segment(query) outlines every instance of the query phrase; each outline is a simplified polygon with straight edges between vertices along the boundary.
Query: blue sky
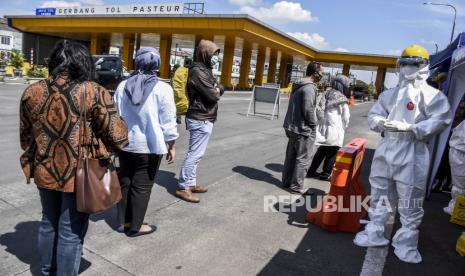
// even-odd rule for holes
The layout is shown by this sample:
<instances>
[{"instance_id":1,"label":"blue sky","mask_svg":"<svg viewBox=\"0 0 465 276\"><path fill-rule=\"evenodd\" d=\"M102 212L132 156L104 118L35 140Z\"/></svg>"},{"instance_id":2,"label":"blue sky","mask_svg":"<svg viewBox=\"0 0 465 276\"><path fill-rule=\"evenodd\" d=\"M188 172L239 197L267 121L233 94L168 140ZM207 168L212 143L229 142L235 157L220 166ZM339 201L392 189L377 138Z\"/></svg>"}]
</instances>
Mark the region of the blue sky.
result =
<instances>
[{"instance_id":1,"label":"blue sky","mask_svg":"<svg viewBox=\"0 0 465 276\"><path fill-rule=\"evenodd\" d=\"M424 0L344 0L318 1L312 0L302 1L294 0L282 1L260 0L205 0L206 13L215 14L248 13L280 30L290 34L319 49L379 54L398 54L408 45L415 43L424 45L431 53L435 53L435 43L442 49L448 45L450 38L453 16L453 10L447 7L427 6L423 5ZM10 2L9 6L0 8L0 14L32 13L34 8L43 6L78 5L85 6L107 4L157 3L202 2L193 0L189 1L141 0L136 1L120 0L90 0L44 1L16 0ZM461 31L465 31L465 0L437 0L433 2L454 4L458 10L456 30L456 35Z\"/></svg>"},{"instance_id":2,"label":"blue sky","mask_svg":"<svg viewBox=\"0 0 465 276\"><path fill-rule=\"evenodd\" d=\"M378 54L397 53L406 46L413 43L420 43L432 52L436 51L434 42L442 49L449 43L453 17L452 9L444 7L423 6L424 0L346 0L316 1L312 0L302 1L293 0L285 1L253 0L205 0L206 13L243 13L248 12L262 20L283 31L291 33L318 48L328 50L345 49L353 52L374 53ZM2 5L0 11L2 15L16 13L31 13L34 8L46 5L71 4L85 6L95 4L165 3L178 3L183 1L149 0L130 1L126 0L89 0L45 1L17 0L9 2L9 6ZM440 2L454 4L458 9L456 32L465 31L465 0L436 0Z\"/></svg>"}]
</instances>

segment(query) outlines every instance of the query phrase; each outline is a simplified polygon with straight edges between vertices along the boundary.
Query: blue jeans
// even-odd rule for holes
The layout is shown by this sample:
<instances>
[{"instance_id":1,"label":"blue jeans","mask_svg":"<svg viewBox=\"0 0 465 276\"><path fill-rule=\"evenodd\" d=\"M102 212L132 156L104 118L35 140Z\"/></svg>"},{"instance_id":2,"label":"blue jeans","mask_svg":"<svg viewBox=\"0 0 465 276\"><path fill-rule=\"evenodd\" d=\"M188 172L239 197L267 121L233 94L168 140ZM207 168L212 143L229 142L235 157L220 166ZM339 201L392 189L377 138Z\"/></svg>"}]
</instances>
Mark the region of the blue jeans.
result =
<instances>
[{"instance_id":1,"label":"blue jeans","mask_svg":"<svg viewBox=\"0 0 465 276\"><path fill-rule=\"evenodd\" d=\"M38 246L40 258L40 269L41 275L65 275L67 276L78 275L79 267L81 259L84 237L88 227L89 215L76 210L76 198L75 193L65 193L52 190L38 188L42 206L42 220L39 227L38 236Z\"/></svg>"},{"instance_id":2,"label":"blue jeans","mask_svg":"<svg viewBox=\"0 0 465 276\"><path fill-rule=\"evenodd\" d=\"M186 128L190 133L189 146L186 157L184 161L181 169L180 174L178 185L180 189L187 189L196 185L196 174L197 166L200 161L204 155L206 150L207 145L213 129L213 123L209 121L202 121L186 118Z\"/></svg>"}]
</instances>

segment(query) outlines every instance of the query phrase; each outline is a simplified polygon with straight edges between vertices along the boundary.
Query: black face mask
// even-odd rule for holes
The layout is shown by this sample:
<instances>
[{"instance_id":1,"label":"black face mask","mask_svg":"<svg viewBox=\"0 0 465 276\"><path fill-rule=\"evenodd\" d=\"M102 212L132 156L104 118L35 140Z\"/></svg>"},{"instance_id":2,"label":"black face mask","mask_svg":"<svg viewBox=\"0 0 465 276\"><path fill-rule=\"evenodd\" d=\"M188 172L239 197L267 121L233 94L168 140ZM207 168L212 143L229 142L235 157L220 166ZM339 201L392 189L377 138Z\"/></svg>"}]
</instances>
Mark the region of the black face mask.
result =
<instances>
[{"instance_id":1,"label":"black face mask","mask_svg":"<svg viewBox=\"0 0 465 276\"><path fill-rule=\"evenodd\" d=\"M319 73L321 72L316 72L313 77L315 83L321 82L320 81L322 78L324 76Z\"/></svg>"}]
</instances>

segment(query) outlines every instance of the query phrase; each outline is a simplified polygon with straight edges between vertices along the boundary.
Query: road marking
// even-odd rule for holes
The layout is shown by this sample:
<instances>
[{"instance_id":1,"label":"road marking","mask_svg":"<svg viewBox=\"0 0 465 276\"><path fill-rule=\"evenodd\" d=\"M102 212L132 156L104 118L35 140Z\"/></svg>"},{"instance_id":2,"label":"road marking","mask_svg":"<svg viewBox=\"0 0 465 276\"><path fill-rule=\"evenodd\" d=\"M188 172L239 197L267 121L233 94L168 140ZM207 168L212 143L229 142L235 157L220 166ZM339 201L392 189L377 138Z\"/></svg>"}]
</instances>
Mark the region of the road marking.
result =
<instances>
[{"instance_id":1,"label":"road marking","mask_svg":"<svg viewBox=\"0 0 465 276\"><path fill-rule=\"evenodd\" d=\"M221 98L220 101L250 101L250 99L236 98L231 98L227 97L229 98Z\"/></svg>"},{"instance_id":2,"label":"road marking","mask_svg":"<svg viewBox=\"0 0 465 276\"><path fill-rule=\"evenodd\" d=\"M0 82L0 84L9 85L27 85L27 83L14 83L4 82Z\"/></svg>"},{"instance_id":3,"label":"road marking","mask_svg":"<svg viewBox=\"0 0 465 276\"><path fill-rule=\"evenodd\" d=\"M369 103L374 103L372 102L366 101L368 102L363 102L355 103L354 106L356 106Z\"/></svg>"},{"instance_id":4,"label":"road marking","mask_svg":"<svg viewBox=\"0 0 465 276\"><path fill-rule=\"evenodd\" d=\"M367 248L367 250L360 275L361 276L382 276L388 253L389 248L389 244L381 247L373 247ZM393 212L390 217L385 227L385 236L388 240L392 235L395 218L396 213Z\"/></svg>"}]
</instances>

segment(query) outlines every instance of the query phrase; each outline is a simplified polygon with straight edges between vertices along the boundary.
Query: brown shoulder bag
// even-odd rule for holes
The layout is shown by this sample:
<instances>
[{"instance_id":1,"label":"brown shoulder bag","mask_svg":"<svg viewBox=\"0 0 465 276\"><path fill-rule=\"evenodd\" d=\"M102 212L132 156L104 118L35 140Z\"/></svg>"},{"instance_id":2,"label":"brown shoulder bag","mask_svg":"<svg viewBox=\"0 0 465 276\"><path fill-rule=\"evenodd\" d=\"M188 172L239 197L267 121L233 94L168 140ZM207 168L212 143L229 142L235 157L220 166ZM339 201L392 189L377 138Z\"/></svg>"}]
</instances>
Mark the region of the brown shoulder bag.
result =
<instances>
[{"instance_id":1,"label":"brown shoulder bag","mask_svg":"<svg viewBox=\"0 0 465 276\"><path fill-rule=\"evenodd\" d=\"M86 84L83 84L81 91L80 116L78 158L75 180L75 191L78 211L91 214L101 212L111 207L120 201L122 197L121 190L117 174L111 162L103 162L101 160L88 157L89 153L88 148L84 143L87 136L88 127L87 126L87 109Z\"/></svg>"}]
</instances>

